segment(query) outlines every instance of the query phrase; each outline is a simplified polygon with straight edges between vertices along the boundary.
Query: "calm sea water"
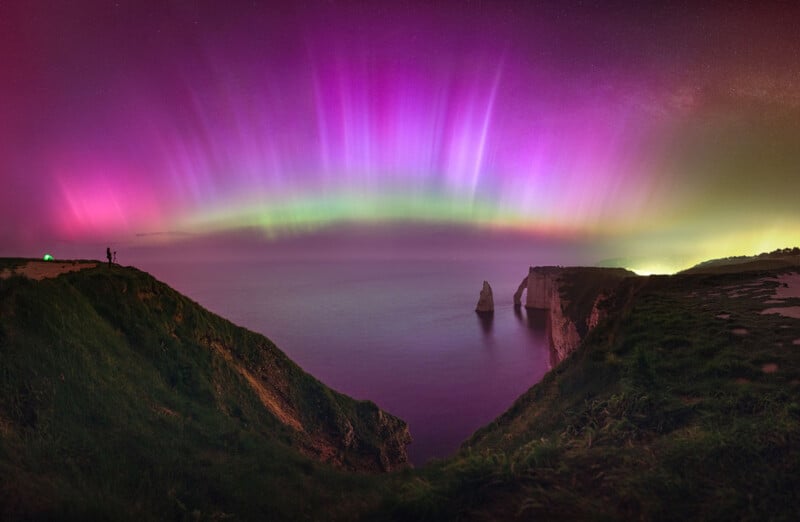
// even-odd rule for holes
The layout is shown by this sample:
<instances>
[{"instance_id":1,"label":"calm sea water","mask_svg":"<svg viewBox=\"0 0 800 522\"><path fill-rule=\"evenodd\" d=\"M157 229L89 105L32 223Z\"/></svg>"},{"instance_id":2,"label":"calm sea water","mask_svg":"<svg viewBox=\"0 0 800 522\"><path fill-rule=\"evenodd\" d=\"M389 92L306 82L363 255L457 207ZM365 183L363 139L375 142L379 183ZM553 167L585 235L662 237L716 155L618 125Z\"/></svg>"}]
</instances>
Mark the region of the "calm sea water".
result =
<instances>
[{"instance_id":1,"label":"calm sea water","mask_svg":"<svg viewBox=\"0 0 800 522\"><path fill-rule=\"evenodd\" d=\"M527 271L527 266L508 262L436 261L284 261L200 262L184 263L157 261L142 262L137 265L223 317L269 337L294 361L331 387L359 399L368 399L408 422L414 441L408 451L415 465L451 454L478 428L502 413L549 369L549 352L543 317L512 309L512 294ZM496 310L492 321L482 321L474 311L483 279L493 286Z\"/></svg>"}]
</instances>

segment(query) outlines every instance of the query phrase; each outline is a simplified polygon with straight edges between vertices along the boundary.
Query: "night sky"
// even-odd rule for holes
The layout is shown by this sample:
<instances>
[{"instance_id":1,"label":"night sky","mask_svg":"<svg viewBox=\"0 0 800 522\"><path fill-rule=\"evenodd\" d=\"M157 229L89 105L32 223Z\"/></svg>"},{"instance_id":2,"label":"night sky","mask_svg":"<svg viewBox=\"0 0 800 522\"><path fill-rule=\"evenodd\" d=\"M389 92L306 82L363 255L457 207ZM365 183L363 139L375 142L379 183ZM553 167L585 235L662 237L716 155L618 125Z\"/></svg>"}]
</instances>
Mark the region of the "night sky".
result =
<instances>
[{"instance_id":1,"label":"night sky","mask_svg":"<svg viewBox=\"0 0 800 522\"><path fill-rule=\"evenodd\" d=\"M0 255L33 255L93 244L177 244L190 238L253 234L265 241L316 241L321 232L362 226L442 230L467 239L500 232L531 244L554 238L603 256L632 260L629 267L645 271L674 270L705 258L754 253L800 244L800 4L793 2L733 3L670 2L658 7L649 2L372 2L0 1Z\"/></svg>"}]
</instances>

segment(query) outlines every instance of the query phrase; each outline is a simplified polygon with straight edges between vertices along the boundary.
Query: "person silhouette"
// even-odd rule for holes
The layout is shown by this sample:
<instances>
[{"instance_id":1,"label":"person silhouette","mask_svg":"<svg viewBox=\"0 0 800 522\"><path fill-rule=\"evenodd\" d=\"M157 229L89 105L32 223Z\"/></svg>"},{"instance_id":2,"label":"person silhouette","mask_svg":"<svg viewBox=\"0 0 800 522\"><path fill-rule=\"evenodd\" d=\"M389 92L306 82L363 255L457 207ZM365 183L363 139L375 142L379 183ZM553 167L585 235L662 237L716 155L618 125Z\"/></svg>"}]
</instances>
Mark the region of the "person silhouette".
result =
<instances>
[{"instance_id":1,"label":"person silhouette","mask_svg":"<svg viewBox=\"0 0 800 522\"><path fill-rule=\"evenodd\" d=\"M113 264L116 264L117 262L117 252L115 251L113 251Z\"/></svg>"},{"instance_id":2,"label":"person silhouette","mask_svg":"<svg viewBox=\"0 0 800 522\"><path fill-rule=\"evenodd\" d=\"M111 247L107 247L107 252L108 266L111 267L112 263L112 254L110 248Z\"/></svg>"}]
</instances>

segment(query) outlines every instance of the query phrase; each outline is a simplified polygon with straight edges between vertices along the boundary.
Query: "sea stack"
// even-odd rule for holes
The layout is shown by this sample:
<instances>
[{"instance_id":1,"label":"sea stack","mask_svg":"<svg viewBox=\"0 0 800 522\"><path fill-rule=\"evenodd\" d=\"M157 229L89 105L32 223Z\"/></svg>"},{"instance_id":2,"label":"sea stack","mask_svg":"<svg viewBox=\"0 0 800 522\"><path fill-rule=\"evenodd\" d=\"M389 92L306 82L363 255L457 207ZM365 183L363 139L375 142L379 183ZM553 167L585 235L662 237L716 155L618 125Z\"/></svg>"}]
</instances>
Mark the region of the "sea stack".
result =
<instances>
[{"instance_id":1,"label":"sea stack","mask_svg":"<svg viewBox=\"0 0 800 522\"><path fill-rule=\"evenodd\" d=\"M476 308L476 312L483 314L490 314L494 312L494 307L492 291L491 287L487 281L483 281L483 285L480 294L478 302Z\"/></svg>"}]
</instances>

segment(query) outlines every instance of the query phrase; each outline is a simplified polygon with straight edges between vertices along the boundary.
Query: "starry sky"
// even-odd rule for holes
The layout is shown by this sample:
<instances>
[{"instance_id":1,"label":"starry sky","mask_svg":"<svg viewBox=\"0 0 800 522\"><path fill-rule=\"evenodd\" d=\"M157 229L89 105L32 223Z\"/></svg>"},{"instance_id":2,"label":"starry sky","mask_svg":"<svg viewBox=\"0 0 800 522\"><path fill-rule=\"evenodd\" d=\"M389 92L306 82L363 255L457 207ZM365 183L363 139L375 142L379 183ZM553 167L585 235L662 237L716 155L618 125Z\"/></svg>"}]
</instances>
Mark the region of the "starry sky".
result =
<instances>
[{"instance_id":1,"label":"starry sky","mask_svg":"<svg viewBox=\"0 0 800 522\"><path fill-rule=\"evenodd\" d=\"M472 243L482 237L506 238L496 244L564 244L592 259L612 258L643 272L676 270L706 258L754 253L800 244L800 9L794 2L711 2L638 2L241 1L0 1L0 255L39 255L48 250L77 252L85 245L170 245L243 236L267 244L337 243L336 237L367 227L371 232L357 237L415 236L427 238L414 248L431 248L441 236Z\"/></svg>"}]
</instances>

